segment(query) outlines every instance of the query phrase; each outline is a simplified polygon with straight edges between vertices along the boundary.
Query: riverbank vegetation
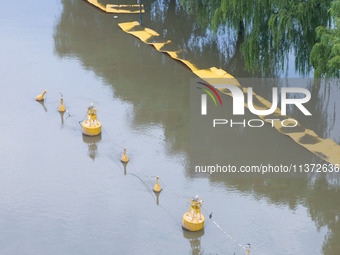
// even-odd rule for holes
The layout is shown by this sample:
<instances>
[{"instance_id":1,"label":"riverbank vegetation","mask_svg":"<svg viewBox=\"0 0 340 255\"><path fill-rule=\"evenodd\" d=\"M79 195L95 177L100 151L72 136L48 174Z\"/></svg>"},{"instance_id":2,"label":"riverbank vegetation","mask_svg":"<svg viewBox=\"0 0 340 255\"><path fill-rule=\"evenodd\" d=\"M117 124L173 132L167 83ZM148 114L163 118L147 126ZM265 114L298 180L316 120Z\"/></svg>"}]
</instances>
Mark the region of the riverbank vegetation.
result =
<instances>
[{"instance_id":1,"label":"riverbank vegetation","mask_svg":"<svg viewBox=\"0 0 340 255\"><path fill-rule=\"evenodd\" d=\"M314 68L314 77L339 77L340 61L340 23L339 19L340 7L340 0L333 1L329 0L264 0L249 1L245 0L181 0L181 4L188 13L196 16L199 24L204 28L211 28L215 33L222 27L236 31L241 42L240 50L248 70L253 72L259 71L266 75L266 73L278 72L287 68L289 57L293 54L295 58L295 70L301 74L307 74Z\"/></svg>"}]
</instances>

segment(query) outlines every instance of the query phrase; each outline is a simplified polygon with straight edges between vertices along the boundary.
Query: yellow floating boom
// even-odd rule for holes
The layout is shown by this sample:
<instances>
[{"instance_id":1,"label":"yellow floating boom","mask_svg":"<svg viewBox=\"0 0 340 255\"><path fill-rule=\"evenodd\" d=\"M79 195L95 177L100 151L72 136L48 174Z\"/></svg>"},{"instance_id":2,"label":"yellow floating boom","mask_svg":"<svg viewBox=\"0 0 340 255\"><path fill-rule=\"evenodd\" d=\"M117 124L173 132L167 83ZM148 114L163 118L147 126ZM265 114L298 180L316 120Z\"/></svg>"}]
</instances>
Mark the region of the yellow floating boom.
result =
<instances>
[{"instance_id":1,"label":"yellow floating boom","mask_svg":"<svg viewBox=\"0 0 340 255\"><path fill-rule=\"evenodd\" d=\"M181 59L178 55L179 51L171 51L161 50L164 46L171 43L171 40L166 40L160 36L157 32L150 29L142 27L136 20L132 22L120 23L118 24L124 32L128 33L136 37L145 43L154 46L157 51L168 54L172 58L183 63L197 76L213 86L220 81L214 80L217 78L229 78L228 83L239 87L245 92L247 92L247 88L243 87L235 78L224 70L213 67L206 69L198 69L194 64L187 60ZM321 138L314 131L302 127L300 123L296 119L297 126L292 128L288 131L278 124L274 122L274 128L281 133L290 137L298 144L302 146L324 160L335 165L340 165L340 146L329 138L325 139ZM253 96L257 99L259 103L256 107L258 110L270 108L272 104L267 100L253 92ZM276 108L275 112L271 115L274 117L279 117L281 112L279 108ZM223 89L218 89L223 93L232 97L232 95L229 90ZM258 116L264 121L271 124L272 120L267 120L265 116ZM313 143L305 142L305 138L311 138L307 140L315 141ZM157 42L153 42L153 37L157 37ZM248 108L247 103L244 107ZM293 118L288 118L293 120Z\"/></svg>"},{"instance_id":2,"label":"yellow floating boom","mask_svg":"<svg viewBox=\"0 0 340 255\"><path fill-rule=\"evenodd\" d=\"M135 14L140 13L140 5L135 4L131 5L129 5L123 4L125 5L109 4L105 5L101 3L98 2L98 0L85 0L89 3L107 13L127 14ZM144 5L141 5L141 12L144 13L145 13Z\"/></svg>"},{"instance_id":3,"label":"yellow floating boom","mask_svg":"<svg viewBox=\"0 0 340 255\"><path fill-rule=\"evenodd\" d=\"M129 14L135 14L140 13L140 6L138 5L119 5L109 4L107 5L106 6L106 12L109 13L117 13L124 14L122 13ZM142 4L141 12L144 13L145 13L144 7Z\"/></svg>"}]
</instances>

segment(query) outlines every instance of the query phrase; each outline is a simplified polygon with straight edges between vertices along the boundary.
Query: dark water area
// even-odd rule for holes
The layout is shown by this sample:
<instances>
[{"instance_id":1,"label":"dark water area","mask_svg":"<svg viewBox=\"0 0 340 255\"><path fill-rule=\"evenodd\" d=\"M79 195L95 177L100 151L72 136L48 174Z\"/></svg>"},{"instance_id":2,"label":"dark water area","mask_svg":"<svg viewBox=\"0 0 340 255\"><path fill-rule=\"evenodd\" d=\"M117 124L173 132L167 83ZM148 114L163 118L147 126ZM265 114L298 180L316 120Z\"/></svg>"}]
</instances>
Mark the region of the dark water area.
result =
<instances>
[{"instance_id":1,"label":"dark water area","mask_svg":"<svg viewBox=\"0 0 340 255\"><path fill-rule=\"evenodd\" d=\"M190 79L196 77L186 67L121 30L116 23L138 20L139 15L118 15L118 20L100 11L84 1L52 1L46 2L30 0L17 6L4 2L0 31L0 72L2 78L0 100L4 107L3 117L5 122L0 129L0 229L0 254L230 254L245 254L244 250L222 233L207 217L204 232L189 233L181 229L182 214L189 210L188 198L198 194L205 200L205 207L208 212L213 211L216 222L241 244L252 243L252 254L338 254L340 235L339 215L340 205L338 177L327 175L296 179L231 179L224 175L195 174L190 167ZM262 74L247 71L231 31L221 31L217 34L198 26L196 17L185 12L178 1L143 1L146 13L143 17L143 25L156 31L181 49L185 57L202 68L219 67L239 78L259 78ZM230 145L227 149L236 161L243 161L247 152L249 156L261 140L263 145L258 150L262 160L302 161L315 162L318 158L295 143L289 138L268 128L259 131L241 130L229 131L227 139ZM340 143L339 120L339 87L327 85L325 80L316 88L311 81L301 80L300 86L310 89L313 97L307 106L314 118L304 118L298 111L290 110L289 115L298 119L304 126L313 130L321 137ZM103 124L103 132L100 138L90 139L82 136L78 121L83 119L87 107L92 101L99 109L99 119ZM154 175L158 175L166 186L158 198L151 191L155 182ZM65 104L70 114L60 115L56 110L59 104L59 92L63 93ZM125 169L119 161L122 154L122 146L126 146L131 161ZM295 69L293 58L283 76L302 77ZM48 92L46 102L42 105L33 99L46 88ZM270 90L264 87L255 87L256 93L270 99Z\"/></svg>"}]
</instances>

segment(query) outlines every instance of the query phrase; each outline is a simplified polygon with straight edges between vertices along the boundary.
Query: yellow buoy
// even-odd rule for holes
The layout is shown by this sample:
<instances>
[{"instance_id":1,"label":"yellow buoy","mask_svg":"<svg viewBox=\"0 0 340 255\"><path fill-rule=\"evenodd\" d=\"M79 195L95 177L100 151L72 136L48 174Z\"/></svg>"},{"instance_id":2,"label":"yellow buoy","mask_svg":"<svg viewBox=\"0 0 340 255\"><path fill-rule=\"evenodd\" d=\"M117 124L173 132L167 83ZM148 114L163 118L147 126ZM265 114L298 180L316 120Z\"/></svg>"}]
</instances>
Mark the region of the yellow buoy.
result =
<instances>
[{"instance_id":1,"label":"yellow buoy","mask_svg":"<svg viewBox=\"0 0 340 255\"><path fill-rule=\"evenodd\" d=\"M157 193L161 192L162 188L160 186L158 182L159 177L157 175L156 179L156 183L153 189L153 191Z\"/></svg>"},{"instance_id":2,"label":"yellow buoy","mask_svg":"<svg viewBox=\"0 0 340 255\"><path fill-rule=\"evenodd\" d=\"M124 154L121 159L122 164L123 163L127 163L129 160L129 159L126 154L126 147L124 147Z\"/></svg>"},{"instance_id":3,"label":"yellow buoy","mask_svg":"<svg viewBox=\"0 0 340 255\"><path fill-rule=\"evenodd\" d=\"M85 121L82 124L82 132L84 135L91 136L95 136L100 134L101 132L101 124L97 119L97 110L94 106L92 102L90 107L88 107L87 114Z\"/></svg>"},{"instance_id":4,"label":"yellow buoy","mask_svg":"<svg viewBox=\"0 0 340 255\"><path fill-rule=\"evenodd\" d=\"M205 218L204 217L201 213L201 206L203 205L204 201L198 197L198 194L194 199L190 199L189 202L191 206L189 212L185 213L183 217L182 227L190 231L198 231L203 229L204 225Z\"/></svg>"},{"instance_id":5,"label":"yellow buoy","mask_svg":"<svg viewBox=\"0 0 340 255\"><path fill-rule=\"evenodd\" d=\"M36 96L35 100L36 98L36 101L43 101L44 99L44 95L46 94L47 90L46 90L40 95Z\"/></svg>"},{"instance_id":6,"label":"yellow buoy","mask_svg":"<svg viewBox=\"0 0 340 255\"><path fill-rule=\"evenodd\" d=\"M59 112L65 112L66 110L66 109L63 104L63 98L62 94L60 94L61 96L61 103L58 109Z\"/></svg>"}]
</instances>

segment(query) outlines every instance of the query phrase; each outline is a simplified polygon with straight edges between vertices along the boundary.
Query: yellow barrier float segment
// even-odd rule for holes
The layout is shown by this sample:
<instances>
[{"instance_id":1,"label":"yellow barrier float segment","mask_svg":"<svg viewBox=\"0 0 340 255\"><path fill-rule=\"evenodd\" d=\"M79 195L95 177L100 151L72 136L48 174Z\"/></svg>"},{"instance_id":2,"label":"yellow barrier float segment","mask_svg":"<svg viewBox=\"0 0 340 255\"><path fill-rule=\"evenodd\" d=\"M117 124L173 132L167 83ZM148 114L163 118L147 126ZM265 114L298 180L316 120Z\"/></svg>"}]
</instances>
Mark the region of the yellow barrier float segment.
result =
<instances>
[{"instance_id":1,"label":"yellow barrier float segment","mask_svg":"<svg viewBox=\"0 0 340 255\"><path fill-rule=\"evenodd\" d=\"M46 90L40 95L36 96L35 100L38 101L43 101L44 100L44 96L47 92L47 90Z\"/></svg>"},{"instance_id":2,"label":"yellow barrier float segment","mask_svg":"<svg viewBox=\"0 0 340 255\"><path fill-rule=\"evenodd\" d=\"M161 192L162 189L159 184L158 179L159 181L159 176L157 176L156 179L156 183L153 189L153 191L157 193Z\"/></svg>"},{"instance_id":3,"label":"yellow barrier float segment","mask_svg":"<svg viewBox=\"0 0 340 255\"><path fill-rule=\"evenodd\" d=\"M133 14L140 13L140 9L139 11L140 6L135 4L136 5L124 5L110 4L104 5L98 2L98 0L85 0L89 3L103 11L107 13L112 13L129 14ZM141 12L144 13L145 13L144 5L141 5Z\"/></svg>"},{"instance_id":4,"label":"yellow barrier float segment","mask_svg":"<svg viewBox=\"0 0 340 255\"><path fill-rule=\"evenodd\" d=\"M163 53L167 53L170 57L183 63L197 76L213 86L221 92L231 97L233 96L228 89L220 89L214 85L218 82L215 78L227 78L229 79L228 83L237 86L243 90L243 92L247 92L247 88L243 87L235 78L224 70L213 67L206 69L199 69L193 64L190 61L182 59L178 56L179 51L170 51L162 50L163 46L170 44L171 40L166 40L160 36L157 32L150 29L142 27L137 21L133 21L133 22L119 23L120 28L125 32L135 36L145 43L154 46L156 50ZM273 122L273 127L279 132L292 138L295 142L324 160L335 165L340 165L340 146L330 139L324 139L320 137L314 132L311 130L303 128L299 122L287 116L281 116L281 112L279 108L277 108L274 113L268 116L258 116L265 122L272 124L271 120L266 119L280 119L281 121L288 118L297 123L296 127L283 128L280 121ZM267 100L253 92L254 106L258 110L270 108L272 104ZM245 102L245 107L249 107Z\"/></svg>"},{"instance_id":5,"label":"yellow barrier float segment","mask_svg":"<svg viewBox=\"0 0 340 255\"><path fill-rule=\"evenodd\" d=\"M82 124L82 132L84 135L91 136L95 136L100 134L101 132L101 124L97 119L97 110L94 106L92 102L90 107L88 107L87 114L85 121Z\"/></svg>"},{"instance_id":6,"label":"yellow barrier float segment","mask_svg":"<svg viewBox=\"0 0 340 255\"><path fill-rule=\"evenodd\" d=\"M129 161L129 159L126 154L126 147L124 147L124 153L121 159L121 162L124 163L128 163Z\"/></svg>"},{"instance_id":7,"label":"yellow barrier float segment","mask_svg":"<svg viewBox=\"0 0 340 255\"><path fill-rule=\"evenodd\" d=\"M140 6L138 5L121 5L111 4L107 4L106 7L106 12L108 13L112 13L129 14L136 14L140 13L140 9L139 11ZM141 12L144 13L145 13L145 10L143 4L141 7Z\"/></svg>"},{"instance_id":8,"label":"yellow barrier float segment","mask_svg":"<svg viewBox=\"0 0 340 255\"><path fill-rule=\"evenodd\" d=\"M106 12L106 6L98 2L98 0L87 0L87 2L95 6L105 12Z\"/></svg>"},{"instance_id":9,"label":"yellow barrier float segment","mask_svg":"<svg viewBox=\"0 0 340 255\"><path fill-rule=\"evenodd\" d=\"M60 94L61 96L61 101L60 105L58 109L59 112L65 112L66 110L66 109L63 104L63 98L62 94Z\"/></svg>"},{"instance_id":10,"label":"yellow barrier float segment","mask_svg":"<svg viewBox=\"0 0 340 255\"><path fill-rule=\"evenodd\" d=\"M198 194L194 199L190 199L189 202L191 206L189 212L185 213L183 217L182 227L187 230L192 231L198 231L203 229L204 225L205 218L204 217L201 213L201 208L204 201L198 197Z\"/></svg>"}]
</instances>

